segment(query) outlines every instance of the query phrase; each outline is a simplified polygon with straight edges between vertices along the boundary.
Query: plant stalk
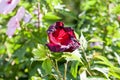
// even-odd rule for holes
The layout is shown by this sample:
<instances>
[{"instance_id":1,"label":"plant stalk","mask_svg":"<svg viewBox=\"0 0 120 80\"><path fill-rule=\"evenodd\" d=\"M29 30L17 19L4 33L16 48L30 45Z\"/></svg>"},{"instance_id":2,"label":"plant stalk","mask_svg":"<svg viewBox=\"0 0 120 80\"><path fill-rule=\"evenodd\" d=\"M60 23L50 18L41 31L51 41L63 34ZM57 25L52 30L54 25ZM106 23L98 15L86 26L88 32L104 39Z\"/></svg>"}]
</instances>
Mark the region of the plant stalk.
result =
<instances>
[{"instance_id":1,"label":"plant stalk","mask_svg":"<svg viewBox=\"0 0 120 80\"><path fill-rule=\"evenodd\" d=\"M64 79L62 80L66 80L67 70L68 61L64 64L65 66L64 75Z\"/></svg>"}]
</instances>

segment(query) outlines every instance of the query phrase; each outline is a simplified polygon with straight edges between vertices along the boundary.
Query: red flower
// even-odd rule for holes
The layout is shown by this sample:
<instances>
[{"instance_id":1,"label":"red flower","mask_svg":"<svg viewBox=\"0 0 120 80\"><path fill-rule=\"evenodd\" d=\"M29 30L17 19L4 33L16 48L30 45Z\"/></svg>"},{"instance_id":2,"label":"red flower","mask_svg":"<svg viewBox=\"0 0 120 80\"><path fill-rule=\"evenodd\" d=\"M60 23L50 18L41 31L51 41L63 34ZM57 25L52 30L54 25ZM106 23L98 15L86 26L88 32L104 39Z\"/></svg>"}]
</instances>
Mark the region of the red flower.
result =
<instances>
[{"instance_id":1,"label":"red flower","mask_svg":"<svg viewBox=\"0 0 120 80\"><path fill-rule=\"evenodd\" d=\"M48 34L49 42L47 45L50 50L54 52L71 52L78 48L80 45L80 43L78 42L74 33L74 30L69 27L64 27L64 26L63 22L56 22L55 24L51 25L47 31Z\"/></svg>"}]
</instances>

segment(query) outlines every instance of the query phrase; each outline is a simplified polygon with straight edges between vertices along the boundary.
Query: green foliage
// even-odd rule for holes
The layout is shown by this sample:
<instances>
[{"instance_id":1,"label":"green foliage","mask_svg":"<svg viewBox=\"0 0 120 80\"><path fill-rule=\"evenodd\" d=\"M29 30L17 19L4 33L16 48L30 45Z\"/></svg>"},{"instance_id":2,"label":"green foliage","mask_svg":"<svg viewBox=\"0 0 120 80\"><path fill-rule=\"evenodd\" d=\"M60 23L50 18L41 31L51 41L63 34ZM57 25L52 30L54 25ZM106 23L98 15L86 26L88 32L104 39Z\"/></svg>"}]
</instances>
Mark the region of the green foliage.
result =
<instances>
[{"instance_id":1,"label":"green foliage","mask_svg":"<svg viewBox=\"0 0 120 80\"><path fill-rule=\"evenodd\" d=\"M118 0L27 0L23 1L21 0L20 2L15 9L11 13L4 15L5 14L0 14L0 80L56 80L84 80L84 78L87 80L120 80L120 24L120 1ZM48 27L56 21L63 21L65 24L65 26L72 27L74 30L77 37L78 41L80 41L80 48L71 53L69 52L55 52L57 53L52 52L47 48L46 44L48 43L47 32ZM13 15L14 16L20 6L24 6L27 11L32 15L32 20L31 18L30 22L26 23L22 20L20 23L21 28L20 30L16 30L12 38L9 38L6 34L7 27L7 23L10 19ZM42 16L42 18L38 19L38 14L34 14L34 10L38 10L38 7ZM83 76L85 77L80 77Z\"/></svg>"},{"instance_id":2,"label":"green foliage","mask_svg":"<svg viewBox=\"0 0 120 80\"><path fill-rule=\"evenodd\" d=\"M46 51L44 46L40 44L38 44L38 48L37 49L33 49L32 53L34 54L34 58L40 60L45 60L47 57L47 53L46 55L47 51Z\"/></svg>"},{"instance_id":3,"label":"green foliage","mask_svg":"<svg viewBox=\"0 0 120 80\"><path fill-rule=\"evenodd\" d=\"M48 20L60 20L61 18L55 15L51 12L50 12L46 14L45 15L43 18L43 19Z\"/></svg>"},{"instance_id":4,"label":"green foliage","mask_svg":"<svg viewBox=\"0 0 120 80\"><path fill-rule=\"evenodd\" d=\"M45 59L47 60L44 60L42 64L42 68L44 69L46 73L50 74L52 70L52 63L50 59Z\"/></svg>"},{"instance_id":5,"label":"green foliage","mask_svg":"<svg viewBox=\"0 0 120 80\"><path fill-rule=\"evenodd\" d=\"M79 62L75 61L72 62L74 63L72 63L70 71L74 78L76 78L77 77L78 69Z\"/></svg>"}]
</instances>

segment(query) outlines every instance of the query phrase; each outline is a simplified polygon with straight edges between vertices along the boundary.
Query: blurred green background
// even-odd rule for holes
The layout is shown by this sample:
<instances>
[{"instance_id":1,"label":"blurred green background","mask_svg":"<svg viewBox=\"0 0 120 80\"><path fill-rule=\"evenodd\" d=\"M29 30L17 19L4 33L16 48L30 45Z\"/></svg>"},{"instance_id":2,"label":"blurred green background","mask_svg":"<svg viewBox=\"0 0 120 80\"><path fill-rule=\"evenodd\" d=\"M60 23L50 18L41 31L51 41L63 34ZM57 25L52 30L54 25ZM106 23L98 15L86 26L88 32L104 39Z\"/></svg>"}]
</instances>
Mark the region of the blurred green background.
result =
<instances>
[{"instance_id":1,"label":"blurred green background","mask_svg":"<svg viewBox=\"0 0 120 80\"><path fill-rule=\"evenodd\" d=\"M14 10L13 12L6 15L0 14L0 80L59 80L62 76L64 80L120 80L120 1L118 0L21 0L20 2ZM50 52L46 46L47 41L48 43L46 30L48 29L50 25L55 23L57 21L63 21L65 25L65 26L73 28L81 45L80 49L75 53L69 54L71 53L56 53ZM20 6L24 6L27 11L32 15L31 21L27 23L23 21L20 22L21 28L21 30L17 30L12 38L10 38L6 35L6 31L7 27L6 25L10 18L16 14L17 10ZM38 22L38 15L35 14L35 11L38 10L38 6L40 6L40 13L42 16L42 18L40 18L40 22ZM36 26L39 24L41 26ZM67 71L66 68L66 64L67 66ZM80 55L78 58L78 54ZM87 57L87 61L85 60ZM83 37L80 36L82 35ZM77 57L76 55L77 52Z\"/></svg>"}]
</instances>

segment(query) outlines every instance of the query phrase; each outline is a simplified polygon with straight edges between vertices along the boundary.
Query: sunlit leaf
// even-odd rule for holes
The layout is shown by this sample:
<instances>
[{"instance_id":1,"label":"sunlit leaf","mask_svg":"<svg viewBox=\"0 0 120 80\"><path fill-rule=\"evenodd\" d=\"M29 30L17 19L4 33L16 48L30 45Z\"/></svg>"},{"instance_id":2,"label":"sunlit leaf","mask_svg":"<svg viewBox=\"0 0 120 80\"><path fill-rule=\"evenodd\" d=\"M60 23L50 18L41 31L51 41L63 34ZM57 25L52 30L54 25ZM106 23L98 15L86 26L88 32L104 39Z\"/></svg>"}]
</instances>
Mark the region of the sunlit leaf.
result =
<instances>
[{"instance_id":1,"label":"sunlit leaf","mask_svg":"<svg viewBox=\"0 0 120 80\"><path fill-rule=\"evenodd\" d=\"M51 12L50 12L46 14L45 15L43 18L43 19L48 20L58 20L62 19Z\"/></svg>"},{"instance_id":2,"label":"sunlit leaf","mask_svg":"<svg viewBox=\"0 0 120 80\"><path fill-rule=\"evenodd\" d=\"M117 59L119 66L120 64L120 56L116 53L114 53Z\"/></svg>"},{"instance_id":3,"label":"sunlit leaf","mask_svg":"<svg viewBox=\"0 0 120 80\"><path fill-rule=\"evenodd\" d=\"M105 65L113 67L112 63L109 61L108 60L106 57L102 56L95 56L95 58L102 60L100 61L95 62L97 63L104 64Z\"/></svg>"},{"instance_id":4,"label":"sunlit leaf","mask_svg":"<svg viewBox=\"0 0 120 80\"><path fill-rule=\"evenodd\" d=\"M70 71L73 77L76 78L77 76L78 68L79 62L77 61L73 61L73 63L72 63Z\"/></svg>"},{"instance_id":5,"label":"sunlit leaf","mask_svg":"<svg viewBox=\"0 0 120 80\"><path fill-rule=\"evenodd\" d=\"M75 54L66 53L61 56L65 58L69 61L70 59L71 61L75 60L79 61L82 65L84 64L80 58L81 57L80 54L75 55Z\"/></svg>"},{"instance_id":6,"label":"sunlit leaf","mask_svg":"<svg viewBox=\"0 0 120 80\"><path fill-rule=\"evenodd\" d=\"M109 69L107 68L95 67L93 68L92 69L92 70L96 70L102 73L102 75L103 73L105 77L109 80L110 80L109 77L108 72L109 74Z\"/></svg>"},{"instance_id":7,"label":"sunlit leaf","mask_svg":"<svg viewBox=\"0 0 120 80\"><path fill-rule=\"evenodd\" d=\"M107 79L100 77L91 77L87 78L87 80L107 80Z\"/></svg>"},{"instance_id":8,"label":"sunlit leaf","mask_svg":"<svg viewBox=\"0 0 120 80\"><path fill-rule=\"evenodd\" d=\"M40 77L33 76L32 75L31 80L42 80Z\"/></svg>"},{"instance_id":9,"label":"sunlit leaf","mask_svg":"<svg viewBox=\"0 0 120 80\"><path fill-rule=\"evenodd\" d=\"M34 58L38 59L39 60L45 60L47 57L47 53L44 46L42 44L38 44L38 47L34 49L33 49L32 53L34 54Z\"/></svg>"},{"instance_id":10,"label":"sunlit leaf","mask_svg":"<svg viewBox=\"0 0 120 80\"><path fill-rule=\"evenodd\" d=\"M46 59L44 62L43 60L42 67L48 75L49 74L50 74L52 70L52 65L53 65L50 59Z\"/></svg>"},{"instance_id":11,"label":"sunlit leaf","mask_svg":"<svg viewBox=\"0 0 120 80\"><path fill-rule=\"evenodd\" d=\"M87 47L87 41L84 36L82 32L81 31L81 36L79 40L79 41L81 45L81 47L80 45L81 49L85 50Z\"/></svg>"},{"instance_id":12,"label":"sunlit leaf","mask_svg":"<svg viewBox=\"0 0 120 80\"><path fill-rule=\"evenodd\" d=\"M65 16L69 16L69 17L74 19L77 20L77 17L73 12L69 11L61 10L57 12L59 12L59 13Z\"/></svg>"}]
</instances>

